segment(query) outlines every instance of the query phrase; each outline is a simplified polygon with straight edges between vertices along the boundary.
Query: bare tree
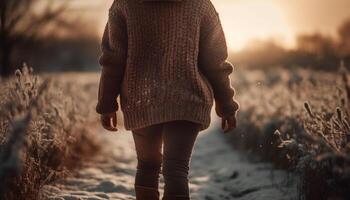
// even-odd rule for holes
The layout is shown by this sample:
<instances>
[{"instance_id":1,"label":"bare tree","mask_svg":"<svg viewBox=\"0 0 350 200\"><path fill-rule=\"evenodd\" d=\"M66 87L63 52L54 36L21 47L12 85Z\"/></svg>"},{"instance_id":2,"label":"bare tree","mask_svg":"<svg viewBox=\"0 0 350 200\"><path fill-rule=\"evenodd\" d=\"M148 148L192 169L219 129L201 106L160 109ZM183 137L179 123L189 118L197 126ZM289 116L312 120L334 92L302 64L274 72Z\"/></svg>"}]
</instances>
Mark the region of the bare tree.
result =
<instances>
[{"instance_id":1,"label":"bare tree","mask_svg":"<svg viewBox=\"0 0 350 200\"><path fill-rule=\"evenodd\" d=\"M340 49L341 55L343 58L346 57L350 58L350 19L349 19L343 23L339 28L338 30L338 34L340 38Z\"/></svg>"},{"instance_id":2,"label":"bare tree","mask_svg":"<svg viewBox=\"0 0 350 200\"><path fill-rule=\"evenodd\" d=\"M38 37L44 29L47 26L52 23L63 22L62 17L61 17L67 7L67 2L63 0L58 1L52 0L0 0L0 43L1 49L0 54L0 76L7 76L13 71L12 62L13 62L12 58L14 50L23 42L30 41Z\"/></svg>"}]
</instances>

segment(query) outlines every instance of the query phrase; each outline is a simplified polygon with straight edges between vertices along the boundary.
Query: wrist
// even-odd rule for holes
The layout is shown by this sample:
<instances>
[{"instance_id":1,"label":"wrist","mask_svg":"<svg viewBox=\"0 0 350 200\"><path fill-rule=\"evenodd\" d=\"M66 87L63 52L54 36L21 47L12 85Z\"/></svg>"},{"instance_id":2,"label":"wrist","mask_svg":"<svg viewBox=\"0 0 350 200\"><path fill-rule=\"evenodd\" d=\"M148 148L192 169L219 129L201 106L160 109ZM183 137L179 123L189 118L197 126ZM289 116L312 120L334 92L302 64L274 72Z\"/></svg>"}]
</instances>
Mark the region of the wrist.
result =
<instances>
[{"instance_id":1,"label":"wrist","mask_svg":"<svg viewBox=\"0 0 350 200\"><path fill-rule=\"evenodd\" d=\"M237 112L239 108L239 107L238 103L233 100L228 104L223 104L217 101L215 101L215 110L218 116L222 118L227 117L236 116Z\"/></svg>"},{"instance_id":2,"label":"wrist","mask_svg":"<svg viewBox=\"0 0 350 200\"><path fill-rule=\"evenodd\" d=\"M117 112L111 112L107 113L104 113L100 114L101 116L108 117L114 116L116 113Z\"/></svg>"},{"instance_id":3,"label":"wrist","mask_svg":"<svg viewBox=\"0 0 350 200\"><path fill-rule=\"evenodd\" d=\"M109 115L115 113L116 113L119 108L118 103L116 101L110 102L106 103L108 102L99 101L97 105L96 106L96 112L101 115Z\"/></svg>"}]
</instances>

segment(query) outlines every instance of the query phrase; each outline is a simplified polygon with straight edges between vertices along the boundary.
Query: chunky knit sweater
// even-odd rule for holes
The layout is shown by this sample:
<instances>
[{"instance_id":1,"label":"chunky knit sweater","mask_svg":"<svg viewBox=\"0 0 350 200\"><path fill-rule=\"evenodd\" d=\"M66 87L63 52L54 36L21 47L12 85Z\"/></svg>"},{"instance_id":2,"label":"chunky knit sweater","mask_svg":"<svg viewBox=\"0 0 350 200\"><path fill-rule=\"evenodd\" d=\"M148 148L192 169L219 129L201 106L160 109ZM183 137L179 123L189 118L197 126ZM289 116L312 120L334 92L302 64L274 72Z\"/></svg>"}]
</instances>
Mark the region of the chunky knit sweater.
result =
<instances>
[{"instance_id":1,"label":"chunky knit sweater","mask_svg":"<svg viewBox=\"0 0 350 200\"><path fill-rule=\"evenodd\" d=\"M120 105L124 118L124 125L127 130L132 130L163 122L175 120L187 120L201 124L200 131L208 128L210 121L210 113L215 99L217 116L223 117L236 114L239 106L234 99L234 90L231 86L229 76L233 70L232 66L227 60L227 48L224 34L218 14L210 0L115 0L109 11L109 17L102 40L102 54L99 60L102 70L100 81L98 100L96 111L101 114L114 112L120 108L116 100L120 95Z\"/></svg>"}]
</instances>

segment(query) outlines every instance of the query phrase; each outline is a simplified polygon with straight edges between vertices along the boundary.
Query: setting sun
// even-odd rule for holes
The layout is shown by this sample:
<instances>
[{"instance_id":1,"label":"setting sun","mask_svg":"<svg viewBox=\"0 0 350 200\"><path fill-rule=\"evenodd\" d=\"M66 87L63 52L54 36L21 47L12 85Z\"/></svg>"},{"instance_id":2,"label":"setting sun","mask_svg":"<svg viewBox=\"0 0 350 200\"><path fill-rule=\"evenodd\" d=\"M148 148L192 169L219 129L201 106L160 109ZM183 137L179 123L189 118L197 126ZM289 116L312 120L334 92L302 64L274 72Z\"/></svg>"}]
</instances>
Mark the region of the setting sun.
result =
<instances>
[{"instance_id":1,"label":"setting sun","mask_svg":"<svg viewBox=\"0 0 350 200\"><path fill-rule=\"evenodd\" d=\"M211 0L220 16L223 26L230 51L239 51L252 41L257 40L272 39L288 48L294 47L296 34L316 31L327 34L334 35L336 29L341 21L347 19L348 15L348 8L350 4L349 0L337 0L339 1L326 0L321 4L316 0L303 1L303 0L290 1L268 0ZM93 5L95 9L96 15L91 15L91 11L87 12L91 20L98 20L99 28L99 36L103 31L107 16L106 12L111 4L113 0L105 0L96 5L96 1L92 0L85 0L83 4Z\"/></svg>"},{"instance_id":2,"label":"setting sun","mask_svg":"<svg viewBox=\"0 0 350 200\"><path fill-rule=\"evenodd\" d=\"M217 1L213 1L219 13L225 32L228 45L230 49L234 51L241 50L247 43L253 39L268 39L272 37L280 42L289 46L291 45L293 36L291 35L291 31L287 21L281 9L276 4L255 0L257 1L235 1L231 2Z\"/></svg>"}]
</instances>

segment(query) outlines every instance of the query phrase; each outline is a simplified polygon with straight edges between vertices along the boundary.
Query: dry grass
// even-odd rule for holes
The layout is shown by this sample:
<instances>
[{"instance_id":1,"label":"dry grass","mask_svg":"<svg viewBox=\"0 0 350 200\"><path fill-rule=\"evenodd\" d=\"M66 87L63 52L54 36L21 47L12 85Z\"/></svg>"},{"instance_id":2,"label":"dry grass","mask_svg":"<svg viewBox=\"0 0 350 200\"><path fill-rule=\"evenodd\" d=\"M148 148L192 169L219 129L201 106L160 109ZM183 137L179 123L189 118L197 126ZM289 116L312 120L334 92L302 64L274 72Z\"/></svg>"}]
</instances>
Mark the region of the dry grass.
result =
<instances>
[{"instance_id":1,"label":"dry grass","mask_svg":"<svg viewBox=\"0 0 350 200\"><path fill-rule=\"evenodd\" d=\"M342 199L350 198L347 190L350 186L350 128L349 124L350 92L350 87L347 79L348 75L343 66L341 72L332 74L328 73L303 70L290 70L276 69L264 71L238 70L233 78L238 91L238 98L242 106L239 118L239 128L228 136L237 147L259 154L265 159L273 161L279 167L290 169L300 174L300 199L324 199L336 197Z\"/></svg>"},{"instance_id":2,"label":"dry grass","mask_svg":"<svg viewBox=\"0 0 350 200\"><path fill-rule=\"evenodd\" d=\"M24 66L22 70L17 70L15 76L7 80L2 80L0 88L0 149L0 199L38 199L42 186L49 183L54 180L65 175L72 169L78 166L84 158L98 151L99 146L92 134L88 131L84 124L92 120L91 115L86 111L87 103L91 104L91 97L94 84L90 84L74 80L74 85L68 81L58 80L51 75L46 75L41 77L35 76L30 68Z\"/></svg>"}]
</instances>

